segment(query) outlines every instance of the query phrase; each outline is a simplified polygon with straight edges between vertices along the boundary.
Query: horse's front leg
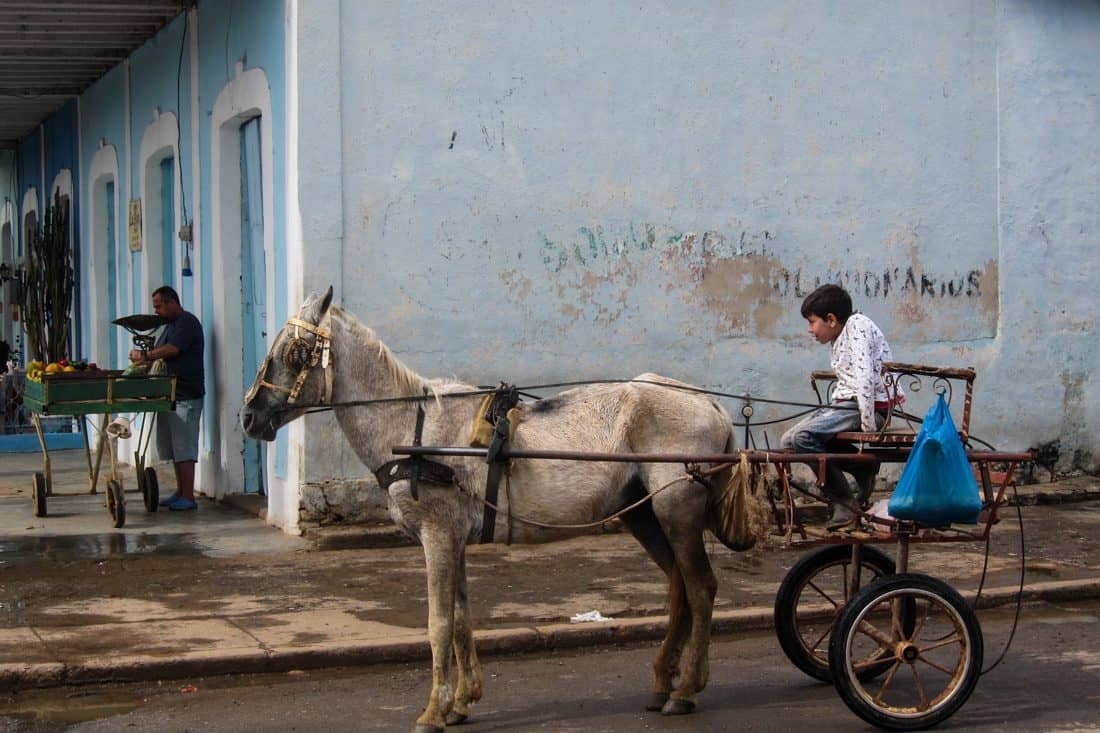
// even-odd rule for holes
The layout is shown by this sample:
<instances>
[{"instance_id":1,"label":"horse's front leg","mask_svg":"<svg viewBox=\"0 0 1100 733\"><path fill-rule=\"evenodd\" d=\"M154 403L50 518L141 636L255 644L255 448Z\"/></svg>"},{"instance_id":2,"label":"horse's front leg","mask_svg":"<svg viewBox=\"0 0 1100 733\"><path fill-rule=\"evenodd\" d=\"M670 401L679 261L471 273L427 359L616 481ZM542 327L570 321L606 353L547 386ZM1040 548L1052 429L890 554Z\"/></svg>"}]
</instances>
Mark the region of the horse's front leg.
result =
<instances>
[{"instance_id":1,"label":"horse's front leg","mask_svg":"<svg viewBox=\"0 0 1100 733\"><path fill-rule=\"evenodd\" d=\"M481 699L483 692L483 675L477 656L472 627L467 589L466 552L463 546L459 556L455 604L454 651L457 667L457 676L454 707L446 717L447 724L452 725L465 722L470 713L470 705Z\"/></svg>"},{"instance_id":2,"label":"horse's front leg","mask_svg":"<svg viewBox=\"0 0 1100 733\"><path fill-rule=\"evenodd\" d=\"M451 528L425 527L421 529L420 536L426 563L428 591L428 633L432 658L432 687L426 707L418 718L415 733L442 733L446 724L446 717L454 704L454 692L450 685L451 667L454 658L452 650L455 626L455 605L458 574L463 545Z\"/></svg>"}]
</instances>

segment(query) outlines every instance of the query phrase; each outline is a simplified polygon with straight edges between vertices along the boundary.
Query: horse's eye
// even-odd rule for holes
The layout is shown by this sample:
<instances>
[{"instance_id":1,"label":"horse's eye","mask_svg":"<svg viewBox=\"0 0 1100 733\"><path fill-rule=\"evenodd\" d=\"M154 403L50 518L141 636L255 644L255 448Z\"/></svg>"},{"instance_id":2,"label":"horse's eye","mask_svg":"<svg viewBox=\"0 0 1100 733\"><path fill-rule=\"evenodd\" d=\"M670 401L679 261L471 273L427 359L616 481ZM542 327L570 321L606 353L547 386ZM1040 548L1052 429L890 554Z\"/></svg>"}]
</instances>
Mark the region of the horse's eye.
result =
<instances>
[{"instance_id":1,"label":"horse's eye","mask_svg":"<svg viewBox=\"0 0 1100 733\"><path fill-rule=\"evenodd\" d=\"M298 338L291 338L284 347L283 358L285 364L292 369L300 370L306 367L310 358L310 348L308 344L304 339Z\"/></svg>"}]
</instances>

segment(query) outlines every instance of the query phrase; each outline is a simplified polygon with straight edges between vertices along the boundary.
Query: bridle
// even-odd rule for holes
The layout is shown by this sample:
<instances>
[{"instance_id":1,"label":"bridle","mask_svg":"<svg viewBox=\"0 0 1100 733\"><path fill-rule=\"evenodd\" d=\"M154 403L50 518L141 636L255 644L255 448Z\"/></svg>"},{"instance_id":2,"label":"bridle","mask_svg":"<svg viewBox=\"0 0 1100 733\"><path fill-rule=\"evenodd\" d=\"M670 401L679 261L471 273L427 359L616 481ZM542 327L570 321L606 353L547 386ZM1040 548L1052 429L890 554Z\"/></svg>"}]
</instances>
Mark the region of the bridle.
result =
<instances>
[{"instance_id":1,"label":"bridle","mask_svg":"<svg viewBox=\"0 0 1100 733\"><path fill-rule=\"evenodd\" d=\"M314 325L295 317L289 318L280 333L293 329L293 334L288 336L287 342L282 351L283 362L291 369L297 369L299 373L292 387L288 388L264 380L271 362L271 355L269 351L260 367L253 385L245 397L245 405L253 400L261 387L288 394L287 404L295 404L312 368L320 367L324 375L324 393L319 404L331 404L333 381L333 369L329 368L331 364L331 317L327 310L319 324ZM312 333L315 337L311 348L301 331Z\"/></svg>"}]
</instances>

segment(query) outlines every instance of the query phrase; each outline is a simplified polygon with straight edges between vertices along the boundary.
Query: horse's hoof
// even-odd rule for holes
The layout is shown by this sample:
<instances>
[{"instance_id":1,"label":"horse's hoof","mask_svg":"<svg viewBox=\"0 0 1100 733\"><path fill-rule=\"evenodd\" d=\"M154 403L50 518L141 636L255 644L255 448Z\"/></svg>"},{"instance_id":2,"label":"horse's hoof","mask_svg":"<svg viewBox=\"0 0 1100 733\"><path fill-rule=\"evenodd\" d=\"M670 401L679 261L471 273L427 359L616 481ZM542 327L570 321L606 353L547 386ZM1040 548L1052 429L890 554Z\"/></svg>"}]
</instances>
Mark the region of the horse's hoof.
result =
<instances>
[{"instance_id":1,"label":"horse's hoof","mask_svg":"<svg viewBox=\"0 0 1100 733\"><path fill-rule=\"evenodd\" d=\"M414 728L413 733L444 733L444 729L443 727L426 724L419 724Z\"/></svg>"},{"instance_id":2,"label":"horse's hoof","mask_svg":"<svg viewBox=\"0 0 1100 733\"><path fill-rule=\"evenodd\" d=\"M669 693L663 693L653 692L645 707L646 711L661 711L669 699Z\"/></svg>"},{"instance_id":3,"label":"horse's hoof","mask_svg":"<svg viewBox=\"0 0 1100 733\"><path fill-rule=\"evenodd\" d=\"M670 698L661 709L662 715L684 715L692 713L695 708L695 703L684 699L672 699Z\"/></svg>"},{"instance_id":4,"label":"horse's hoof","mask_svg":"<svg viewBox=\"0 0 1100 733\"><path fill-rule=\"evenodd\" d=\"M449 726L460 725L466 722L468 718L467 714L451 711L446 715L445 720L446 725Z\"/></svg>"}]
</instances>

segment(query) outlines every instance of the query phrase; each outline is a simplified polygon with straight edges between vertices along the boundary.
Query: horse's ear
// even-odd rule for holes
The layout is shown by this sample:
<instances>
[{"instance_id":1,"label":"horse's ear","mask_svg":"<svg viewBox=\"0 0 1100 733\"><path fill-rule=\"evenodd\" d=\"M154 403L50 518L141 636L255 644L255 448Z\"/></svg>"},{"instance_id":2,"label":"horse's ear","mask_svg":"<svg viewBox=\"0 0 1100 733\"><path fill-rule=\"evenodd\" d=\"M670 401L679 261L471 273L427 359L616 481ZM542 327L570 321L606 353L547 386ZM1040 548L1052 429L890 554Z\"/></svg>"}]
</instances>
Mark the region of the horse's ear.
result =
<instances>
[{"instance_id":1,"label":"horse's ear","mask_svg":"<svg viewBox=\"0 0 1100 733\"><path fill-rule=\"evenodd\" d=\"M331 304L333 293L333 287L330 285L322 298L319 313L324 314L329 308Z\"/></svg>"}]
</instances>

